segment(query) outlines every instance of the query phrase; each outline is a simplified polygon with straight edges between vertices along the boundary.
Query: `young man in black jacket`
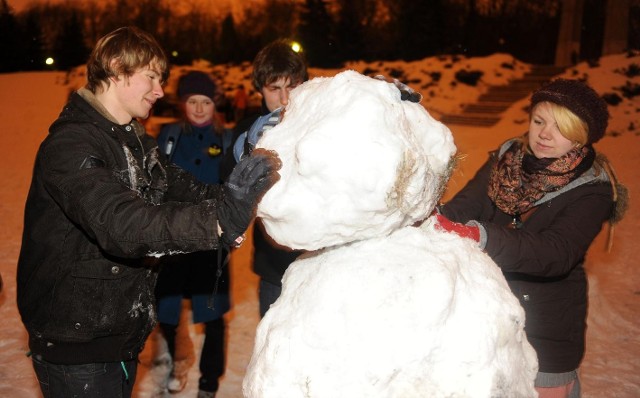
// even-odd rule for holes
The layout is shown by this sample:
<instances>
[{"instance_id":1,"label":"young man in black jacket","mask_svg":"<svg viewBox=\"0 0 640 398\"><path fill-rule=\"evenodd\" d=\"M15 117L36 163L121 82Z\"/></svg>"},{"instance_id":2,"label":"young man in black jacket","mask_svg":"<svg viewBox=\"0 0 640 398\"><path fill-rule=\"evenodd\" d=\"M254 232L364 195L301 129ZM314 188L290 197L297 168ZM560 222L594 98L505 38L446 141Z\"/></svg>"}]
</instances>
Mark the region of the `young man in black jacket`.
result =
<instances>
[{"instance_id":1,"label":"young man in black jacket","mask_svg":"<svg viewBox=\"0 0 640 398\"><path fill-rule=\"evenodd\" d=\"M235 163L249 154L249 147L255 144L256 137L246 133L262 130L271 123L276 124L276 120L269 120L272 113L277 120L278 110L284 109L288 102L290 91L308 79L308 74L306 61L300 53L293 50L291 41L284 39L279 39L269 44L259 51L254 60L252 76L253 86L262 95L262 115L254 115L240 122L236 127L236 132L239 136L235 142L233 156L227 156L225 169L230 170ZM281 247L266 234L259 219L257 219L253 231L253 241L254 245L253 264L254 271L260 276L259 296L260 306L260 315L264 316L266 312L279 296L282 288L281 281L284 274L289 265L297 258L300 252Z\"/></svg>"},{"instance_id":2,"label":"young man in black jacket","mask_svg":"<svg viewBox=\"0 0 640 398\"><path fill-rule=\"evenodd\" d=\"M134 27L124 27L111 32L99 40L87 63L87 86L71 95L60 116L52 125L36 156L32 182L26 204L23 238L17 273L17 301L22 320L28 332L34 368L45 397L77 396L90 397L130 397L136 375L137 357L156 322L154 289L156 280L155 259L166 254L191 252L238 245L254 214L258 200L277 178L278 158L270 153L255 153L236 167L224 186L203 184L175 165L170 165L159 152L155 139L147 134L137 118L146 118L155 102L164 95L162 85L168 76L168 63L164 52L152 36Z\"/></svg>"}]
</instances>

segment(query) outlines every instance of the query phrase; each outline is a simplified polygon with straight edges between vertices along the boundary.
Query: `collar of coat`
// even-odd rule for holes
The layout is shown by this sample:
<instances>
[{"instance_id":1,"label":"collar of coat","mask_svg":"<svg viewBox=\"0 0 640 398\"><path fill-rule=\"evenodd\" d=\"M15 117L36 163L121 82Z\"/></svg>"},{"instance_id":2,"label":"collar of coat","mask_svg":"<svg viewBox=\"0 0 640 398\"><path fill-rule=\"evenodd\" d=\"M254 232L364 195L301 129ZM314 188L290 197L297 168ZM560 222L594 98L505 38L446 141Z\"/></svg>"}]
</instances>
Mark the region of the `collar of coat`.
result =
<instances>
[{"instance_id":1,"label":"collar of coat","mask_svg":"<svg viewBox=\"0 0 640 398\"><path fill-rule=\"evenodd\" d=\"M89 105L96 110L99 114L110 122L114 124L122 126L117 121L102 104L96 97L93 92L84 87L77 91L78 95L84 99ZM133 126L135 132L139 137L145 134L144 127L136 120L134 119L129 123L126 124Z\"/></svg>"}]
</instances>

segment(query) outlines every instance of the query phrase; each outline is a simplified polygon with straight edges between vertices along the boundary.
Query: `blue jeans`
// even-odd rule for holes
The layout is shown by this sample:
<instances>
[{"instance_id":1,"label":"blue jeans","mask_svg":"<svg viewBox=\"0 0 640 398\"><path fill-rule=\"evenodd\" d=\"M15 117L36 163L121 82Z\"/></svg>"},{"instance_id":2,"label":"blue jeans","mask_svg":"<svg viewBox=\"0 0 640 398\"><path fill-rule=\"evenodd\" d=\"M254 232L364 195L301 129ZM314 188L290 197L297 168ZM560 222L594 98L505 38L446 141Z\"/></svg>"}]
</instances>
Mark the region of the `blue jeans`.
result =
<instances>
[{"instance_id":1,"label":"blue jeans","mask_svg":"<svg viewBox=\"0 0 640 398\"><path fill-rule=\"evenodd\" d=\"M123 362L95 363L76 365L67 365L55 364L45 361L38 355L33 355L32 361L44 398L66 398L70 397L105 398L131 398L137 367L137 361L133 360Z\"/></svg>"},{"instance_id":2,"label":"blue jeans","mask_svg":"<svg viewBox=\"0 0 640 398\"><path fill-rule=\"evenodd\" d=\"M259 285L259 299L260 315L262 319L272 304L277 300L281 293L282 287L266 281L263 279L261 279Z\"/></svg>"}]
</instances>

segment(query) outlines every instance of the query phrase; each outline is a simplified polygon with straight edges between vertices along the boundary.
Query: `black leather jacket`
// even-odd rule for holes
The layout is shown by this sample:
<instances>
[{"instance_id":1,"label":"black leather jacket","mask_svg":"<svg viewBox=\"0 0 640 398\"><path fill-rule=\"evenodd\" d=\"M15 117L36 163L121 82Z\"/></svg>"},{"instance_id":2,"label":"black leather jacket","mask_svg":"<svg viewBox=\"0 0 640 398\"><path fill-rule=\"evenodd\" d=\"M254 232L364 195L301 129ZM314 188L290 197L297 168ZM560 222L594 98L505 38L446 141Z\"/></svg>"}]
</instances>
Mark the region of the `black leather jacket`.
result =
<instances>
[{"instance_id":1,"label":"black leather jacket","mask_svg":"<svg viewBox=\"0 0 640 398\"><path fill-rule=\"evenodd\" d=\"M180 168L168 165L159 153L155 141L136 120L126 125L117 125L89 91L83 89L73 94L38 151L26 206L23 238L17 273L17 301L22 320L28 330L32 352L53 363L72 364L128 360L136 358L156 322L154 290L156 274L153 264L158 256L171 252L187 252L215 249L219 246L216 210L220 195L220 186L200 184Z\"/></svg>"}]
</instances>

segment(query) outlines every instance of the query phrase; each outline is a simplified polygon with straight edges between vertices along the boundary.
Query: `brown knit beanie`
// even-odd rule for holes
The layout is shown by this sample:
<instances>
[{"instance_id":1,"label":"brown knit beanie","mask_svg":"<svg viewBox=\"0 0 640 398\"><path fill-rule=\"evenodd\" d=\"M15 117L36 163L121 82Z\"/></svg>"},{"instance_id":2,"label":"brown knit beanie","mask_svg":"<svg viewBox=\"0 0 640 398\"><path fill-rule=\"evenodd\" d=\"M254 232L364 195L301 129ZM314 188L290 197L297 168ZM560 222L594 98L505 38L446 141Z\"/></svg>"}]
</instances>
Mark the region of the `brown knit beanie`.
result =
<instances>
[{"instance_id":1,"label":"brown knit beanie","mask_svg":"<svg viewBox=\"0 0 640 398\"><path fill-rule=\"evenodd\" d=\"M588 144L595 143L604 136L608 123L609 114L607 104L597 92L590 87L578 80L560 79L556 79L542 87L534 93L531 98L531 109L540 102L548 101L565 107L584 121L588 126Z\"/></svg>"}]
</instances>

